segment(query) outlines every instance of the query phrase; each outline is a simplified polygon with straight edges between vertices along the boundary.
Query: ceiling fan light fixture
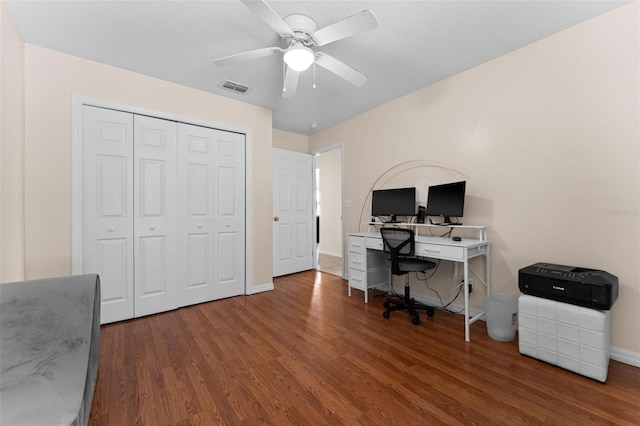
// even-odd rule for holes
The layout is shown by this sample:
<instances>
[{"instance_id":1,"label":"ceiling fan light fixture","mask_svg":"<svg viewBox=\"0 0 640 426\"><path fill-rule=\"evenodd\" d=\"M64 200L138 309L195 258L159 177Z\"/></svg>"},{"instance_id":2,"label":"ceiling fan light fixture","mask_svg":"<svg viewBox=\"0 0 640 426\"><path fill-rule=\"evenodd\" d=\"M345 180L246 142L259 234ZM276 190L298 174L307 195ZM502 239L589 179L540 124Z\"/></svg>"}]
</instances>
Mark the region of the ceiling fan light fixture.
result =
<instances>
[{"instance_id":1,"label":"ceiling fan light fixture","mask_svg":"<svg viewBox=\"0 0 640 426\"><path fill-rule=\"evenodd\" d=\"M300 43L297 43L292 46L288 48L284 54L284 61L289 67L295 71L300 72L304 71L309 68L315 59L315 55L311 49L305 46Z\"/></svg>"}]
</instances>

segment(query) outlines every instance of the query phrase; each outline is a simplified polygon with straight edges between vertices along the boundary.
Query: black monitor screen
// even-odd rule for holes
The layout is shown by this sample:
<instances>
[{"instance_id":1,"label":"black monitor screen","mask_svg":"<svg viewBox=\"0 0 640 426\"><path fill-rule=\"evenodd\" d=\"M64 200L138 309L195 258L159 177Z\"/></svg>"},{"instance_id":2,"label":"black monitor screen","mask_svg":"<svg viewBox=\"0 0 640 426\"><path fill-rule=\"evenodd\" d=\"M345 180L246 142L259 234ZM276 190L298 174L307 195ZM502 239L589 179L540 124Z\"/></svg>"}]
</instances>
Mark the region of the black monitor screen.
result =
<instances>
[{"instance_id":1,"label":"black monitor screen","mask_svg":"<svg viewBox=\"0 0 640 426\"><path fill-rule=\"evenodd\" d=\"M374 190L372 194L372 216L415 216L416 190L415 186L410 188L389 189L381 190Z\"/></svg>"},{"instance_id":2,"label":"black monitor screen","mask_svg":"<svg viewBox=\"0 0 640 426\"><path fill-rule=\"evenodd\" d=\"M430 186L428 192L426 211L426 216L444 216L446 222L450 222L450 217L462 217L464 210L465 193L466 181Z\"/></svg>"}]
</instances>

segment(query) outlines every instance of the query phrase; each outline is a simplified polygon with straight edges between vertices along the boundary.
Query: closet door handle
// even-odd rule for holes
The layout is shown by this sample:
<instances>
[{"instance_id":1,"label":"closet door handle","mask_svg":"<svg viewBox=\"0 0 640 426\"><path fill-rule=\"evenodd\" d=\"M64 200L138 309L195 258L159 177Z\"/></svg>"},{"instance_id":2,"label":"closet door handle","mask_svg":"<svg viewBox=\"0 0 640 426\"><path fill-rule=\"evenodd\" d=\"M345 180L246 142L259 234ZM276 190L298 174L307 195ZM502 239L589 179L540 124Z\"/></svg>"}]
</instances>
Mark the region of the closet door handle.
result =
<instances>
[{"instance_id":1,"label":"closet door handle","mask_svg":"<svg viewBox=\"0 0 640 426\"><path fill-rule=\"evenodd\" d=\"M197 228L200 229L204 226L201 224L197 224Z\"/></svg>"},{"instance_id":2,"label":"closet door handle","mask_svg":"<svg viewBox=\"0 0 640 426\"><path fill-rule=\"evenodd\" d=\"M278 221L280 220L279 217L275 216L273 220L277 222Z\"/></svg>"},{"instance_id":3,"label":"closet door handle","mask_svg":"<svg viewBox=\"0 0 640 426\"><path fill-rule=\"evenodd\" d=\"M227 229L228 228L230 227L230 223L227 222L226 225Z\"/></svg>"},{"instance_id":4,"label":"closet door handle","mask_svg":"<svg viewBox=\"0 0 640 426\"><path fill-rule=\"evenodd\" d=\"M110 232L110 233L115 231L115 228L114 227L110 227L106 230L109 232Z\"/></svg>"},{"instance_id":5,"label":"closet door handle","mask_svg":"<svg viewBox=\"0 0 640 426\"><path fill-rule=\"evenodd\" d=\"M150 226L150 228L149 229L153 231L154 230L157 228L154 226Z\"/></svg>"}]
</instances>

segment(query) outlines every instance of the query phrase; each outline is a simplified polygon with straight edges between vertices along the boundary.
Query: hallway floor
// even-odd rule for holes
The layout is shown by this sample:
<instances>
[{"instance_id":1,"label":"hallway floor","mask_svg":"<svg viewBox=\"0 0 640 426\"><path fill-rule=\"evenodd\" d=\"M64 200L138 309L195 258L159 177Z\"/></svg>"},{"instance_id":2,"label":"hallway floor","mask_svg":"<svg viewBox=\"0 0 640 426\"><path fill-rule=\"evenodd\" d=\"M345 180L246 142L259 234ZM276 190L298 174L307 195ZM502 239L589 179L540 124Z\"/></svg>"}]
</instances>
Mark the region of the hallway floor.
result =
<instances>
[{"instance_id":1,"label":"hallway floor","mask_svg":"<svg viewBox=\"0 0 640 426\"><path fill-rule=\"evenodd\" d=\"M342 269L343 267L342 262L342 258L334 256L324 254L320 253L316 269L320 271L332 274L337 276L342 277Z\"/></svg>"}]
</instances>

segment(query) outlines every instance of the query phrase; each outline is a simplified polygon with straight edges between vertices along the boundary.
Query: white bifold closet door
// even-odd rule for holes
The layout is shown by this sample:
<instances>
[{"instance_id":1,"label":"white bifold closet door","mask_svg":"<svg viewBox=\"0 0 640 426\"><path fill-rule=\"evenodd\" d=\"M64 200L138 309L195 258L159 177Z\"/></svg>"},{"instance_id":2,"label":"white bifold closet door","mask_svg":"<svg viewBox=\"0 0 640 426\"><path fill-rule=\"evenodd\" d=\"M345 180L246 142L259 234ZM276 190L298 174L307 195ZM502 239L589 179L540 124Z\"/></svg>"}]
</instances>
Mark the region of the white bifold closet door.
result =
<instances>
[{"instance_id":1,"label":"white bifold closet door","mask_svg":"<svg viewBox=\"0 0 640 426\"><path fill-rule=\"evenodd\" d=\"M133 192L133 114L85 106L83 110L82 211L82 273L98 273L101 281L101 324L134 317L134 247Z\"/></svg>"},{"instance_id":2,"label":"white bifold closet door","mask_svg":"<svg viewBox=\"0 0 640 426\"><path fill-rule=\"evenodd\" d=\"M178 130L179 146L179 185L181 189L178 199L180 222L179 261L180 278L179 295L179 305L183 306L238 295L244 293L245 189L245 135L180 123Z\"/></svg>"},{"instance_id":3,"label":"white bifold closet door","mask_svg":"<svg viewBox=\"0 0 640 426\"><path fill-rule=\"evenodd\" d=\"M244 294L245 188L245 135L124 112L86 106L83 110L83 223L82 230L83 273L96 272L100 275L102 287L102 305L101 322L106 323L166 311L181 306Z\"/></svg>"},{"instance_id":4,"label":"white bifold closet door","mask_svg":"<svg viewBox=\"0 0 640 426\"><path fill-rule=\"evenodd\" d=\"M170 121L138 115L134 115L134 148L133 153L134 167L134 315L137 317L178 308L177 281L178 277L177 254L177 210L176 199L177 161L176 157L177 143L177 123Z\"/></svg>"}]
</instances>

